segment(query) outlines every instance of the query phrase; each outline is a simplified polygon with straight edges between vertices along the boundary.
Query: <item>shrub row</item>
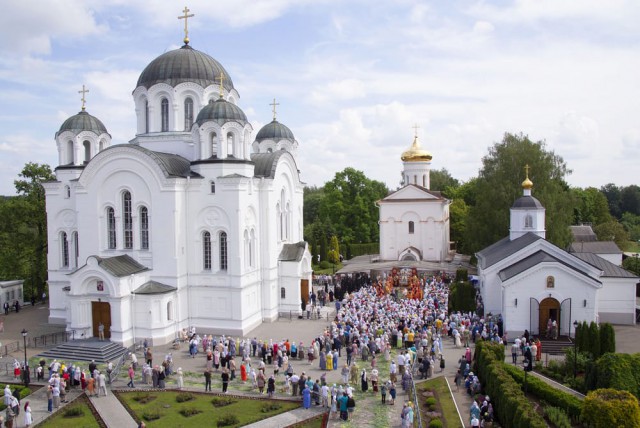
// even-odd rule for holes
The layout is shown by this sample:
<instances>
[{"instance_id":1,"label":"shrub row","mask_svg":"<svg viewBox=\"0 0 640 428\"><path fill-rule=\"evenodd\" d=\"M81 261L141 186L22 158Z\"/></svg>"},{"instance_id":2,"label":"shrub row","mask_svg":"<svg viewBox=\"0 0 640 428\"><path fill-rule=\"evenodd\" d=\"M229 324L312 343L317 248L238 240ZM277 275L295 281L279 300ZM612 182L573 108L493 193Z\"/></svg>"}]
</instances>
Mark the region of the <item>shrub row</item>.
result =
<instances>
[{"instance_id":1,"label":"shrub row","mask_svg":"<svg viewBox=\"0 0 640 428\"><path fill-rule=\"evenodd\" d=\"M505 369L504 358L504 349L503 345L482 341L477 341L474 356L474 368L479 377L485 392L491 397L498 421L506 428L543 428L547 426L542 416L535 412L531 403L524 395L518 384Z\"/></svg>"},{"instance_id":2,"label":"shrub row","mask_svg":"<svg viewBox=\"0 0 640 428\"><path fill-rule=\"evenodd\" d=\"M627 391L639 398L640 398L640 371L636 368L640 367L640 354L619 354L607 353L598 359L595 365L591 366L587 371L585 382L588 390L599 388L609 388Z\"/></svg>"},{"instance_id":3,"label":"shrub row","mask_svg":"<svg viewBox=\"0 0 640 428\"><path fill-rule=\"evenodd\" d=\"M540 399L549 403L566 411L569 416L574 420L578 420L582 412L583 402L578 398L573 395L554 388L543 381L533 376L527 376L527 390ZM505 370L514 380L520 384L524 382L524 373L520 368L505 364Z\"/></svg>"}]
</instances>

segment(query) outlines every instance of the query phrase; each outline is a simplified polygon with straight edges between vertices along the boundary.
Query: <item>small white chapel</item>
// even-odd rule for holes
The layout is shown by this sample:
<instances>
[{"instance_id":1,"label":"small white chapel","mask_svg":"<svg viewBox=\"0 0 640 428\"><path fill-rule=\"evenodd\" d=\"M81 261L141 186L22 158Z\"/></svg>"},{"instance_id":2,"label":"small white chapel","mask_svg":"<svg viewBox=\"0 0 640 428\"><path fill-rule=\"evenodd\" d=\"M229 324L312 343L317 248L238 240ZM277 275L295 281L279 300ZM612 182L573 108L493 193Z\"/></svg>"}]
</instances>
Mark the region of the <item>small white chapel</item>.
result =
<instances>
[{"instance_id":1,"label":"small white chapel","mask_svg":"<svg viewBox=\"0 0 640 428\"><path fill-rule=\"evenodd\" d=\"M522 334L526 328L533 335L546 335L548 320L556 321L561 336L574 336L573 322L592 321L619 324L635 324L636 284L639 278L603 257L589 252L571 253L554 245L545 239L545 208L532 194L533 182L529 179L527 166L527 175L522 185L524 194L515 201L510 210L510 232L508 236L477 253L479 286L485 314L502 315L505 330L511 338Z\"/></svg>"},{"instance_id":2,"label":"small white chapel","mask_svg":"<svg viewBox=\"0 0 640 428\"><path fill-rule=\"evenodd\" d=\"M261 323L275 320L281 312L300 311L301 296L307 296L311 277L311 257L303 237L303 187L297 162L298 142L289 128L277 120L274 99L272 120L256 133L239 104L240 96L229 73L217 60L191 46L186 21L191 16L185 7L185 44L154 58L142 72L132 93L137 126L132 141L114 144L105 124L86 110L84 85L81 111L64 121L55 135L59 158L55 181L45 184L49 247L48 260L51 323L63 323L79 337L98 337L98 324L104 324L106 337L125 346L145 338L156 344L171 342L182 329L194 326L200 332L243 335Z\"/></svg>"}]
</instances>

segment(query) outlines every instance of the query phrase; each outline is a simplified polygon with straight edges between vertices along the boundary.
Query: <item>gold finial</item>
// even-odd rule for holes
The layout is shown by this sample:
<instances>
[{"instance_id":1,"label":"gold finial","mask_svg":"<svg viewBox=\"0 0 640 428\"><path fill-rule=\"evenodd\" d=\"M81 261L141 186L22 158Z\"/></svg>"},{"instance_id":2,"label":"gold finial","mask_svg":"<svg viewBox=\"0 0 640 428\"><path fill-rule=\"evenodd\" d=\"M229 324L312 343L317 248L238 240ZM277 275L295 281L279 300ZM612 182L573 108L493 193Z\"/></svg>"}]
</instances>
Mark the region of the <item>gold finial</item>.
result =
<instances>
[{"instance_id":1,"label":"gold finial","mask_svg":"<svg viewBox=\"0 0 640 428\"><path fill-rule=\"evenodd\" d=\"M224 72L220 71L219 76L219 96L221 99L224 98L224 89L223 82L225 78L223 73Z\"/></svg>"},{"instance_id":2,"label":"gold finial","mask_svg":"<svg viewBox=\"0 0 640 428\"><path fill-rule=\"evenodd\" d=\"M82 102L82 111L85 111L85 105L86 101L85 94L89 92L89 90L85 88L85 86L83 83L82 90L81 90L77 92L82 94L81 100Z\"/></svg>"},{"instance_id":3,"label":"gold finial","mask_svg":"<svg viewBox=\"0 0 640 428\"><path fill-rule=\"evenodd\" d=\"M274 98L272 103L268 104L272 106L273 119L275 122L276 118L276 106L280 105L278 104L280 103L276 103L276 99Z\"/></svg>"},{"instance_id":4,"label":"gold finial","mask_svg":"<svg viewBox=\"0 0 640 428\"><path fill-rule=\"evenodd\" d=\"M420 127L417 123L412 127L414 130L414 138L417 138L418 136L418 130Z\"/></svg>"},{"instance_id":5,"label":"gold finial","mask_svg":"<svg viewBox=\"0 0 640 428\"><path fill-rule=\"evenodd\" d=\"M186 5L183 11L184 15L178 16L178 19L184 19L184 34L185 32L184 41L185 45L189 43L188 32L188 18L193 17L194 17L194 14L189 14L190 10L189 10Z\"/></svg>"},{"instance_id":6,"label":"gold finial","mask_svg":"<svg viewBox=\"0 0 640 428\"><path fill-rule=\"evenodd\" d=\"M532 182L529 178L529 173L530 167L527 163L524 168L525 168L525 171L526 177L522 184L523 189L530 189L533 187L533 183Z\"/></svg>"}]
</instances>

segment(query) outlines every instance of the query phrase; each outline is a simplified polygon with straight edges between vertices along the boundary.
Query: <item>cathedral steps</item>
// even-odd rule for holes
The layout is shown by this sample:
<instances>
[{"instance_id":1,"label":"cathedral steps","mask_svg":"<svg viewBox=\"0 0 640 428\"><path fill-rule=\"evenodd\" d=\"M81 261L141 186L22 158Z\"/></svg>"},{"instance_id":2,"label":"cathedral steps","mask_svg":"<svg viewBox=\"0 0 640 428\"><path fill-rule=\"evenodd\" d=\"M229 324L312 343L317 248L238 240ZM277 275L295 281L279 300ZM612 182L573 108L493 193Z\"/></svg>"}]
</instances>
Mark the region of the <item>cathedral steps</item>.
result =
<instances>
[{"instance_id":1,"label":"cathedral steps","mask_svg":"<svg viewBox=\"0 0 640 428\"><path fill-rule=\"evenodd\" d=\"M67 361L90 361L94 360L97 363L106 363L110 361L116 362L122 355L129 350L116 343L108 341L101 341L94 339L82 339L69 341L62 344L37 355L37 357L43 357L49 359L55 359Z\"/></svg>"},{"instance_id":2,"label":"cathedral steps","mask_svg":"<svg viewBox=\"0 0 640 428\"><path fill-rule=\"evenodd\" d=\"M564 355L565 349L569 348L573 348L574 344L569 337L565 336L561 336L556 340L552 340L539 338L542 344L542 352L547 353L553 355Z\"/></svg>"}]
</instances>

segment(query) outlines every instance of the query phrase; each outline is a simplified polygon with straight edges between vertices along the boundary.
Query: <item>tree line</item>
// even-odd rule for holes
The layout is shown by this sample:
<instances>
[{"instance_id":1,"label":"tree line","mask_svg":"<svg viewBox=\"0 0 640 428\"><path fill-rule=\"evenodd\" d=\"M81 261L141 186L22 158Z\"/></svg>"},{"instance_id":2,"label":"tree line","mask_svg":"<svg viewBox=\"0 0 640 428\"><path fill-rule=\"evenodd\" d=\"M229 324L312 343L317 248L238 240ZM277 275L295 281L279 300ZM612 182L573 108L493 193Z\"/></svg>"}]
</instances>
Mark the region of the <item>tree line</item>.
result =
<instances>
[{"instance_id":1,"label":"tree line","mask_svg":"<svg viewBox=\"0 0 640 428\"><path fill-rule=\"evenodd\" d=\"M600 241L614 241L623 250L632 250L640 240L640 187L636 185L620 186L610 183L598 189L593 187L582 188L569 186L566 179L572 172L563 158L547 147L545 140L533 141L527 135L506 133L501 141L494 144L483 158L478 175L464 182L455 178L444 168L431 170L431 190L439 191L452 202L450 206L450 235L459 253L472 254L509 235L510 208L516 200L522 196L522 183L525 178L525 165L529 166L529 178L534 184L532 193L546 209L546 236L549 241L562 248L567 248L572 239L569 225L590 224ZM383 198L390 192L384 184L367 178L362 172L349 167L336 174L333 180L320 187L306 187L304 197L304 238L312 244L313 254L327 254L320 249L335 236L339 242L341 252L354 243L378 243L378 208L374 202ZM640 273L633 265L634 260L626 259L625 268Z\"/></svg>"}]
</instances>

